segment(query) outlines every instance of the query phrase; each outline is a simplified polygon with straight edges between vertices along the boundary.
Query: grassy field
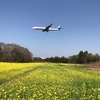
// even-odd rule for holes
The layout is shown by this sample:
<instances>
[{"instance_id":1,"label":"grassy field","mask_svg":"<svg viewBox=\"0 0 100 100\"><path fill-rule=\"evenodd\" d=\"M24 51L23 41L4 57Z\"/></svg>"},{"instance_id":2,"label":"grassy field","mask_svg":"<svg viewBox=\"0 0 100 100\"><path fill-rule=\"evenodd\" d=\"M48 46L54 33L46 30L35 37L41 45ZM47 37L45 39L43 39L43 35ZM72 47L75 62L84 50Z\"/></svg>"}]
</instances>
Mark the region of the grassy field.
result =
<instances>
[{"instance_id":1,"label":"grassy field","mask_svg":"<svg viewBox=\"0 0 100 100\"><path fill-rule=\"evenodd\" d=\"M0 100L100 100L100 73L94 71L88 70L82 67L84 65L68 64L64 64L42 63L0 63Z\"/></svg>"}]
</instances>

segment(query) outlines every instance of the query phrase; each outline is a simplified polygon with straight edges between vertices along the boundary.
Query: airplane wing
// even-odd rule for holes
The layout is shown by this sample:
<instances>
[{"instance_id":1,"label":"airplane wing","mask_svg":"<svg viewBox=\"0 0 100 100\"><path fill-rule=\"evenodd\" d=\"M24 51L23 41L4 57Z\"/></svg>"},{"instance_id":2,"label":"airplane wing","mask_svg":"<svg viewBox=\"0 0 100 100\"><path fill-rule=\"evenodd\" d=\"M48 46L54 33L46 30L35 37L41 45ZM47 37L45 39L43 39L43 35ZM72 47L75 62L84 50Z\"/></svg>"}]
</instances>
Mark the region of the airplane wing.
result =
<instances>
[{"instance_id":1,"label":"airplane wing","mask_svg":"<svg viewBox=\"0 0 100 100\"><path fill-rule=\"evenodd\" d=\"M48 26L44 28L46 29L41 30L44 32L44 31L48 32L50 27L54 24L53 23Z\"/></svg>"},{"instance_id":2,"label":"airplane wing","mask_svg":"<svg viewBox=\"0 0 100 100\"><path fill-rule=\"evenodd\" d=\"M54 23L50 24L50 25L45 28L48 29L53 25L53 24Z\"/></svg>"}]
</instances>

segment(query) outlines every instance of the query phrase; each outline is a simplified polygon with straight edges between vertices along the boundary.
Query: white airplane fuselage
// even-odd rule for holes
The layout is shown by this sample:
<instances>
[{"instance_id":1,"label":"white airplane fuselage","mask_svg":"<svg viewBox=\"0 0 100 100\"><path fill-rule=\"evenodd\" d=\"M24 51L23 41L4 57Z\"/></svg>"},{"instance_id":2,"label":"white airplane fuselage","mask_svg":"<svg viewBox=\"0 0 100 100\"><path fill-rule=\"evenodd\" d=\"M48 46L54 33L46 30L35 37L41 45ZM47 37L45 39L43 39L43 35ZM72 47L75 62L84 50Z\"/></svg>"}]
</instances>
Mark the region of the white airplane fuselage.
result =
<instances>
[{"instance_id":1,"label":"white airplane fuselage","mask_svg":"<svg viewBox=\"0 0 100 100\"><path fill-rule=\"evenodd\" d=\"M34 30L40 30L45 29L45 27L33 27Z\"/></svg>"},{"instance_id":2,"label":"white airplane fuselage","mask_svg":"<svg viewBox=\"0 0 100 100\"><path fill-rule=\"evenodd\" d=\"M52 31L57 31L61 29L61 27L59 26L56 28L49 28L53 25L52 24L46 27L32 27L32 29L37 30L42 30L42 32L44 32L47 31L45 32Z\"/></svg>"},{"instance_id":3,"label":"white airplane fuselage","mask_svg":"<svg viewBox=\"0 0 100 100\"><path fill-rule=\"evenodd\" d=\"M45 29L45 27L33 27L34 30L41 30ZM48 32L49 31L58 31L60 29L56 28L49 28Z\"/></svg>"}]
</instances>

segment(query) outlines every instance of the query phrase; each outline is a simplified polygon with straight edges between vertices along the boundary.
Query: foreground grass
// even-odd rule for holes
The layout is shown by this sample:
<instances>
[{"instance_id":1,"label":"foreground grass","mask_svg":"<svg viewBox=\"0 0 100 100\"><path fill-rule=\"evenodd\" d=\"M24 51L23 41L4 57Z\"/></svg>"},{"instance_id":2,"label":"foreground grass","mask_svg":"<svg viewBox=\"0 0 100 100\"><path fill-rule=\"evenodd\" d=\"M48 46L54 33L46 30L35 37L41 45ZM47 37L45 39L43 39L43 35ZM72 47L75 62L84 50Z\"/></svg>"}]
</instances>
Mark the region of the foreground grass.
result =
<instances>
[{"instance_id":1,"label":"foreground grass","mask_svg":"<svg viewBox=\"0 0 100 100\"><path fill-rule=\"evenodd\" d=\"M80 67L82 65L73 65L75 64L69 65L56 64L50 63L25 63L21 64L11 63L0 63L0 83L1 81L0 90L0 100L99 100L100 98L100 73L92 72Z\"/></svg>"}]
</instances>

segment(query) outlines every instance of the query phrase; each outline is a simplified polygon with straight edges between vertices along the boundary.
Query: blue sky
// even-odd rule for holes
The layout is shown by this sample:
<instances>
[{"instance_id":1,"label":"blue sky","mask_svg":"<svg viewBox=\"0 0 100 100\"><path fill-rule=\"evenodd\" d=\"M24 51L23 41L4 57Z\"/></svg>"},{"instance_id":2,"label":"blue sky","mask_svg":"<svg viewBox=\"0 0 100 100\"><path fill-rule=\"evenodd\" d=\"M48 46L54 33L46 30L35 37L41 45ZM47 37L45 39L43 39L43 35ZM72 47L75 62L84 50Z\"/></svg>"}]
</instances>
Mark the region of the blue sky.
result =
<instances>
[{"instance_id":1,"label":"blue sky","mask_svg":"<svg viewBox=\"0 0 100 100\"><path fill-rule=\"evenodd\" d=\"M63 56L67 57L79 53L79 51L86 51L90 52L94 54L96 53L100 54L100 0L0 0L0 42L9 43L14 43L27 48L32 52L34 56L41 57L50 57L59 56L59 57ZM34 26L47 26L52 23L54 23L51 27L56 27L59 25L63 26L61 31L47 32L38 31L32 30L33 25Z\"/></svg>"}]
</instances>

